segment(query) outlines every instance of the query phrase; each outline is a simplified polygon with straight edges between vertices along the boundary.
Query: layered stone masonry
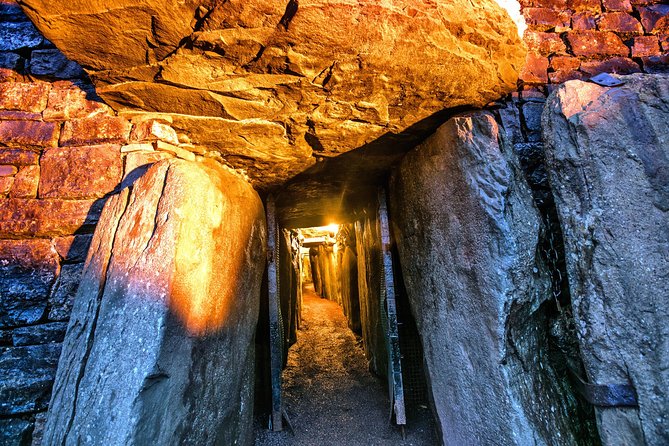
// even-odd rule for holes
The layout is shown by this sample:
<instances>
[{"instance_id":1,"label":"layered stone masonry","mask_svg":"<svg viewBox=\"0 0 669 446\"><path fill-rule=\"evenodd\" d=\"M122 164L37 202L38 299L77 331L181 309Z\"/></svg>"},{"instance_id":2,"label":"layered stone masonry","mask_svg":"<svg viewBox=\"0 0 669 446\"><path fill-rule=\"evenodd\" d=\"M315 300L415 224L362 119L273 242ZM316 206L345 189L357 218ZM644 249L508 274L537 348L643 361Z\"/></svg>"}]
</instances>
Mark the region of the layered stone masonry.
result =
<instances>
[{"instance_id":1,"label":"layered stone masonry","mask_svg":"<svg viewBox=\"0 0 669 446\"><path fill-rule=\"evenodd\" d=\"M626 74L641 72L652 73L669 72L669 5L661 0L520 0L522 12L528 26L524 38L529 50L526 66L520 77L525 84L557 84L574 79L586 79L603 72Z\"/></svg>"}]
</instances>

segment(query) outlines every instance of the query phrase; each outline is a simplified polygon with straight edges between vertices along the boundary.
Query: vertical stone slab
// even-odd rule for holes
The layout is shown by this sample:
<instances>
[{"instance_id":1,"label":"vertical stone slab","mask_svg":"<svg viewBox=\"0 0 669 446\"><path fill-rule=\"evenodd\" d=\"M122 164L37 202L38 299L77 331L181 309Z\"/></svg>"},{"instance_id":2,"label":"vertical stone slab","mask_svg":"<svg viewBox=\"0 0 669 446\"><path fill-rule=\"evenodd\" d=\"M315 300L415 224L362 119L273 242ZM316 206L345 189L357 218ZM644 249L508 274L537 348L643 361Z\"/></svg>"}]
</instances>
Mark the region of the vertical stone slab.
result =
<instances>
[{"instance_id":1,"label":"vertical stone slab","mask_svg":"<svg viewBox=\"0 0 669 446\"><path fill-rule=\"evenodd\" d=\"M452 118L423 143L407 154L391 180L391 217L408 295L422 341L427 375L437 423L445 445L502 445L576 444L555 374L546 357L547 343L545 307L550 296L549 279L537 256L539 233L539 215L533 205L530 192L517 168L510 149L500 143L499 130L491 114L480 112Z\"/></svg>"},{"instance_id":2,"label":"vertical stone slab","mask_svg":"<svg viewBox=\"0 0 669 446\"><path fill-rule=\"evenodd\" d=\"M45 444L94 444L117 445L174 444L250 444L253 379L253 343L265 255L265 220L261 200L247 182L217 165L168 159L152 166L133 186L110 198L96 230L74 306L56 378L44 438Z\"/></svg>"},{"instance_id":3,"label":"vertical stone slab","mask_svg":"<svg viewBox=\"0 0 669 446\"><path fill-rule=\"evenodd\" d=\"M581 349L589 380L594 384L630 383L637 389L639 408L598 408L597 413L599 431L604 444L669 444L669 78L665 76L634 75L619 77L621 86L608 88L578 81L568 82L558 88L549 99L542 118L548 167L564 236L568 275Z\"/></svg>"}]
</instances>

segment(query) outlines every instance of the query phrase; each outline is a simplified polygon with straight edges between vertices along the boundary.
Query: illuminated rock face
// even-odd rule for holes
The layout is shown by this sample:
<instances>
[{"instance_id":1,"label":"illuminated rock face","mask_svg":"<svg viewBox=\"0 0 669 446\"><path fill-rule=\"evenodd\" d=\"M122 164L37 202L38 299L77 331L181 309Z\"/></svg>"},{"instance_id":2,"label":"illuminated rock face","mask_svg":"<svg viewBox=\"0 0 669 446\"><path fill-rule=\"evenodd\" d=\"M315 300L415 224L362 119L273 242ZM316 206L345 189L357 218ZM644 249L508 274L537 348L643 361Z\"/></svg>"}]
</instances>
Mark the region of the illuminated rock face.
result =
<instances>
[{"instance_id":1,"label":"illuminated rock face","mask_svg":"<svg viewBox=\"0 0 669 446\"><path fill-rule=\"evenodd\" d=\"M639 407L596 408L598 428L603 444L669 444L669 310L667 306L669 258L669 153L667 127L669 116L669 77L638 74L618 77L621 86L610 88L579 81L570 81L561 86L550 96L542 117L549 174L564 235L567 271L578 338L588 379L595 384L632 384L637 392Z\"/></svg>"},{"instance_id":2,"label":"illuminated rock face","mask_svg":"<svg viewBox=\"0 0 669 446\"><path fill-rule=\"evenodd\" d=\"M261 279L264 266L265 223L262 203L248 183L221 167L180 160L165 160L154 165L132 186L111 197L105 207L93 239L73 309L52 394L44 444L103 444L108 445L181 444L248 444L251 432L255 326L257 321Z\"/></svg>"},{"instance_id":3,"label":"illuminated rock face","mask_svg":"<svg viewBox=\"0 0 669 446\"><path fill-rule=\"evenodd\" d=\"M164 1L148 0L68 1L21 0L25 11L49 40L90 73L100 96L117 110L173 114L173 126L199 150L219 153L231 165L246 169L259 186L277 184L309 167L317 157L330 157L365 145L385 135L427 136L425 127L409 128L443 109L460 106L482 106L513 90L526 54L510 16L494 0L408 1L272 1L268 0L215 2L211 0Z\"/></svg>"}]
</instances>

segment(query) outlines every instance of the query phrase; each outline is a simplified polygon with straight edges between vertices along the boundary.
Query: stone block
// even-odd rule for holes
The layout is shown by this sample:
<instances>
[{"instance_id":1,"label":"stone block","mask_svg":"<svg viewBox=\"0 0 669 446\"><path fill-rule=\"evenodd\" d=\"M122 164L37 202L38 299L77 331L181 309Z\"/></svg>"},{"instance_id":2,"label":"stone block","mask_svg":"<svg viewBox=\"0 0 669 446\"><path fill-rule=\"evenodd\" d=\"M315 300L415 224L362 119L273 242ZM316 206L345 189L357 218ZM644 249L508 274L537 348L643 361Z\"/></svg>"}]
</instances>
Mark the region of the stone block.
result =
<instances>
[{"instance_id":1,"label":"stone block","mask_svg":"<svg viewBox=\"0 0 669 446\"><path fill-rule=\"evenodd\" d=\"M81 280L84 264L78 263L76 264L66 264L61 267L61 272L51 297L49 299L49 310L48 319L54 321L66 321L69 319L73 304L74 299Z\"/></svg>"},{"instance_id":2,"label":"stone block","mask_svg":"<svg viewBox=\"0 0 669 446\"><path fill-rule=\"evenodd\" d=\"M644 72L654 74L669 74L669 54L661 54L663 55L657 56L642 57L642 61L643 67Z\"/></svg>"},{"instance_id":3,"label":"stone block","mask_svg":"<svg viewBox=\"0 0 669 446\"><path fill-rule=\"evenodd\" d=\"M524 35L524 40L527 45L529 50L544 56L548 56L556 54L563 55L567 52L566 46L558 34L554 33L549 33L526 31Z\"/></svg>"},{"instance_id":4,"label":"stone block","mask_svg":"<svg viewBox=\"0 0 669 446\"><path fill-rule=\"evenodd\" d=\"M524 67L520 74L520 79L527 83L535 83L544 84L548 82L548 76L547 72L549 64L548 58L536 53L528 52L525 66Z\"/></svg>"},{"instance_id":5,"label":"stone block","mask_svg":"<svg viewBox=\"0 0 669 446\"><path fill-rule=\"evenodd\" d=\"M163 141L175 145L179 145L179 140L176 131L166 123L156 120L151 119L135 124L130 136L130 141L134 142L159 141Z\"/></svg>"},{"instance_id":6,"label":"stone block","mask_svg":"<svg viewBox=\"0 0 669 446\"><path fill-rule=\"evenodd\" d=\"M43 82L24 83L22 82L9 82L7 83L0 83L0 110L12 110L36 113L40 113L46 108L49 92L51 88L50 84Z\"/></svg>"},{"instance_id":7,"label":"stone block","mask_svg":"<svg viewBox=\"0 0 669 446\"><path fill-rule=\"evenodd\" d=\"M92 235L90 234L81 234L81 235L58 237L54 238L54 246L59 255L64 261L69 262L77 263L85 261L91 243Z\"/></svg>"},{"instance_id":8,"label":"stone block","mask_svg":"<svg viewBox=\"0 0 669 446\"><path fill-rule=\"evenodd\" d=\"M0 68L12 70L18 70L22 66L23 62L23 58L18 54L11 52L0 52Z\"/></svg>"},{"instance_id":9,"label":"stone block","mask_svg":"<svg viewBox=\"0 0 669 446\"><path fill-rule=\"evenodd\" d=\"M44 120L55 120L64 121L81 118L89 118L99 114L108 115L112 114L111 109L105 104L98 100L88 99L88 96L92 94L84 90L75 84L63 84L54 88L50 91L48 99L48 104L43 113Z\"/></svg>"},{"instance_id":10,"label":"stone block","mask_svg":"<svg viewBox=\"0 0 669 446\"><path fill-rule=\"evenodd\" d=\"M555 84L564 82L575 79L581 79L583 75L578 69L579 69L581 62L578 58L567 56L551 57L550 66L553 71L549 73L550 82Z\"/></svg>"},{"instance_id":11,"label":"stone block","mask_svg":"<svg viewBox=\"0 0 669 446\"><path fill-rule=\"evenodd\" d=\"M529 29L533 31L545 31L568 28L570 27L571 14L567 11L560 11L548 8L526 8L522 11Z\"/></svg>"},{"instance_id":12,"label":"stone block","mask_svg":"<svg viewBox=\"0 0 669 446\"><path fill-rule=\"evenodd\" d=\"M173 154L165 152L129 152L125 159L125 165L124 176L122 186L126 187L132 184L146 172L150 166L159 161L165 159L172 158Z\"/></svg>"},{"instance_id":13,"label":"stone block","mask_svg":"<svg viewBox=\"0 0 669 446\"><path fill-rule=\"evenodd\" d=\"M160 141L155 141L154 146L157 151L166 152L171 154L179 158L184 159L190 161L195 161L195 154L178 146Z\"/></svg>"},{"instance_id":14,"label":"stone block","mask_svg":"<svg viewBox=\"0 0 669 446\"><path fill-rule=\"evenodd\" d=\"M27 121L0 121L0 140L6 145L10 147L54 147L58 145L59 126L51 122Z\"/></svg>"},{"instance_id":15,"label":"stone block","mask_svg":"<svg viewBox=\"0 0 669 446\"><path fill-rule=\"evenodd\" d=\"M49 149L44 152L41 159L41 174L39 184L39 198L85 199L102 197L114 190L121 183L123 168L119 145L98 145L88 147L62 147Z\"/></svg>"},{"instance_id":16,"label":"stone block","mask_svg":"<svg viewBox=\"0 0 669 446\"><path fill-rule=\"evenodd\" d=\"M154 150L153 144L147 143L131 143L121 147L121 153L138 152L138 151L145 152L153 152Z\"/></svg>"},{"instance_id":17,"label":"stone block","mask_svg":"<svg viewBox=\"0 0 669 446\"><path fill-rule=\"evenodd\" d=\"M35 415L35 419L34 426L32 434L32 441L31 446L43 446L43 433L47 418L47 412L40 412Z\"/></svg>"},{"instance_id":18,"label":"stone block","mask_svg":"<svg viewBox=\"0 0 669 446\"><path fill-rule=\"evenodd\" d=\"M567 38L574 55L587 57L600 56L628 56L630 52L629 48L625 45L619 36L612 32L596 31L575 31L567 33Z\"/></svg>"},{"instance_id":19,"label":"stone block","mask_svg":"<svg viewBox=\"0 0 669 446\"><path fill-rule=\"evenodd\" d=\"M656 26L661 19L669 15L669 5L665 4L658 4L656 5L651 5L643 7L638 7L637 12L639 13L642 25L646 32L650 33L654 31Z\"/></svg>"},{"instance_id":20,"label":"stone block","mask_svg":"<svg viewBox=\"0 0 669 446\"><path fill-rule=\"evenodd\" d=\"M528 131L535 134L535 139L531 140L531 142L535 142L540 140L541 126L541 115L543 110L544 104L537 102L527 102L522 105L523 117L525 125Z\"/></svg>"},{"instance_id":21,"label":"stone block","mask_svg":"<svg viewBox=\"0 0 669 446\"><path fill-rule=\"evenodd\" d=\"M40 166L23 166L14 177L14 182L11 190L9 196L13 198L36 198L40 176Z\"/></svg>"},{"instance_id":22,"label":"stone block","mask_svg":"<svg viewBox=\"0 0 669 446\"><path fill-rule=\"evenodd\" d=\"M31 346L4 348L0 350L0 380L3 384L0 388L0 415L4 416L35 412L46 409L48 405L52 386L61 349L61 344L45 344Z\"/></svg>"},{"instance_id":23,"label":"stone block","mask_svg":"<svg viewBox=\"0 0 669 446\"><path fill-rule=\"evenodd\" d=\"M60 140L61 146L79 146L103 144L123 144L127 143L131 128L131 124L125 119L120 117L106 116L96 116L91 118L75 119L65 123L63 129Z\"/></svg>"},{"instance_id":24,"label":"stone block","mask_svg":"<svg viewBox=\"0 0 669 446\"><path fill-rule=\"evenodd\" d=\"M13 176L18 172L18 170L15 166L11 165L0 165L0 177L4 177Z\"/></svg>"},{"instance_id":25,"label":"stone block","mask_svg":"<svg viewBox=\"0 0 669 446\"><path fill-rule=\"evenodd\" d=\"M30 73L34 75L52 77L60 79L80 78L84 76L84 71L76 62L68 60L58 49L46 49L44 50L36 50L32 52L29 67Z\"/></svg>"},{"instance_id":26,"label":"stone block","mask_svg":"<svg viewBox=\"0 0 669 446\"><path fill-rule=\"evenodd\" d=\"M5 51L13 51L28 48L33 48L38 46L42 43L43 38L39 31L34 26L31 22L27 21L16 22L0 21L0 50Z\"/></svg>"},{"instance_id":27,"label":"stone block","mask_svg":"<svg viewBox=\"0 0 669 446\"><path fill-rule=\"evenodd\" d=\"M602 0L602 5L606 11L613 11L632 12L632 5L630 0Z\"/></svg>"},{"instance_id":28,"label":"stone block","mask_svg":"<svg viewBox=\"0 0 669 446\"><path fill-rule=\"evenodd\" d=\"M35 323L42 317L46 309L48 296L52 285L59 271L59 264L56 252L49 240L0 240L0 297L0 327L8 327Z\"/></svg>"},{"instance_id":29,"label":"stone block","mask_svg":"<svg viewBox=\"0 0 669 446\"><path fill-rule=\"evenodd\" d=\"M83 231L89 230L97 223L104 200L72 200L50 199L41 200L31 199L3 198L0 202L0 238L35 237L44 237L70 235Z\"/></svg>"},{"instance_id":30,"label":"stone block","mask_svg":"<svg viewBox=\"0 0 669 446\"><path fill-rule=\"evenodd\" d=\"M641 69L637 63L630 58L614 57L601 61L594 60L592 61L585 61L581 63L580 70L588 76L594 76L601 73L630 74L641 72Z\"/></svg>"},{"instance_id":31,"label":"stone block","mask_svg":"<svg viewBox=\"0 0 669 446\"><path fill-rule=\"evenodd\" d=\"M621 77L624 85L612 88L576 81L559 86L548 100L543 118L547 165L564 240L566 264L576 331L587 376L592 384L632 384L636 391L639 407L595 408L599 433L604 445L637 444L659 445L669 443L669 367L669 308L666 301L668 295L669 243L667 236L667 213L669 209L669 192L666 173L669 169L669 146L665 143L669 137L669 111L662 93L669 90L669 77L637 74Z\"/></svg>"},{"instance_id":32,"label":"stone block","mask_svg":"<svg viewBox=\"0 0 669 446\"><path fill-rule=\"evenodd\" d=\"M601 13L601 4L600 0L567 0L566 4L567 8L575 12L590 11L588 12Z\"/></svg>"},{"instance_id":33,"label":"stone block","mask_svg":"<svg viewBox=\"0 0 669 446\"><path fill-rule=\"evenodd\" d=\"M30 441L33 424L23 419L17 418L10 418L6 419L0 419L0 444L7 446L24 446L28 445Z\"/></svg>"},{"instance_id":34,"label":"stone block","mask_svg":"<svg viewBox=\"0 0 669 446\"><path fill-rule=\"evenodd\" d=\"M38 152L20 149L15 149L0 147L0 164L11 164L17 166L33 165L38 164L40 154Z\"/></svg>"},{"instance_id":35,"label":"stone block","mask_svg":"<svg viewBox=\"0 0 669 446\"><path fill-rule=\"evenodd\" d=\"M19 347L17 346L37 345L55 343L62 343L67 327L67 323L61 322L52 322L49 323L23 327L12 329L12 335L13 345Z\"/></svg>"},{"instance_id":36,"label":"stone block","mask_svg":"<svg viewBox=\"0 0 669 446\"><path fill-rule=\"evenodd\" d=\"M14 179L14 177L0 177L0 195L7 195L11 189L13 185Z\"/></svg>"},{"instance_id":37,"label":"stone block","mask_svg":"<svg viewBox=\"0 0 669 446\"><path fill-rule=\"evenodd\" d=\"M625 35L643 34L644 30L640 22L636 18L625 12L609 12L601 15L597 21L597 28L601 31L610 31Z\"/></svg>"},{"instance_id":38,"label":"stone block","mask_svg":"<svg viewBox=\"0 0 669 446\"><path fill-rule=\"evenodd\" d=\"M660 56L660 49L659 42L657 36L639 36L634 38L634 42L632 48L632 57L639 57Z\"/></svg>"},{"instance_id":39,"label":"stone block","mask_svg":"<svg viewBox=\"0 0 669 446\"><path fill-rule=\"evenodd\" d=\"M409 300L424 347L424 361L437 423L444 444L463 445L496 445L577 444L578 432L569 413L569 396L561 395L550 361L541 358L546 349L542 304L551 298L550 281L538 252L540 217L510 146L500 145L497 125L489 113L472 113L450 119L424 142L407 154L391 178L391 212L402 272Z\"/></svg>"},{"instance_id":40,"label":"stone block","mask_svg":"<svg viewBox=\"0 0 669 446\"><path fill-rule=\"evenodd\" d=\"M90 254L75 301L54 388L44 439L47 444L78 442L109 445L144 444L180 444L186 439L194 444L207 444L215 438L222 444L249 444L252 440L252 413L253 347L261 284L265 263L265 218L262 203L251 185L214 163L194 163L181 160L165 160L154 165L129 189L110 198L95 233ZM77 377L70 370L83 370Z\"/></svg>"}]
</instances>

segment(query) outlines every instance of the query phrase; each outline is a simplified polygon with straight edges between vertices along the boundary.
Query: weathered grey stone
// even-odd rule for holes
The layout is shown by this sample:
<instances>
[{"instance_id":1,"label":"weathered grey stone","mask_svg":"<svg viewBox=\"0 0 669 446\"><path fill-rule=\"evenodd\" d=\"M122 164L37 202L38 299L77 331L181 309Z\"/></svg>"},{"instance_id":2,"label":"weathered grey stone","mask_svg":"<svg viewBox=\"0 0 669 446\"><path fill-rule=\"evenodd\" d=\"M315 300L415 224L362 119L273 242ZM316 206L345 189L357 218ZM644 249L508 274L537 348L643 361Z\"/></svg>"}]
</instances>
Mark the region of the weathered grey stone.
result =
<instances>
[{"instance_id":1,"label":"weathered grey stone","mask_svg":"<svg viewBox=\"0 0 669 446\"><path fill-rule=\"evenodd\" d=\"M61 344L45 344L29 346L4 348L0 349L0 415L9 415L33 412L46 409L48 404L51 390L61 349Z\"/></svg>"},{"instance_id":2,"label":"weathered grey stone","mask_svg":"<svg viewBox=\"0 0 669 446\"><path fill-rule=\"evenodd\" d=\"M51 296L48 301L49 305L49 310L48 319L54 321L68 321L72 308L74 297L80 282L84 266L83 264L68 264L62 266L58 281Z\"/></svg>"},{"instance_id":3,"label":"weathered grey stone","mask_svg":"<svg viewBox=\"0 0 669 446\"><path fill-rule=\"evenodd\" d=\"M560 86L549 98L543 117L546 156L565 242L566 260L574 314L582 353L589 380L596 384L629 383L635 385L640 408L597 408L599 432L605 445L634 444L669 444L669 308L666 303L669 292L669 141L669 76L634 75L620 77L624 86L609 88L578 81L570 81Z\"/></svg>"},{"instance_id":4,"label":"weathered grey stone","mask_svg":"<svg viewBox=\"0 0 669 446\"><path fill-rule=\"evenodd\" d=\"M83 77L84 73L81 67L76 62L68 60L59 50L53 49L48 49L44 50L37 50L32 52L29 67L30 74L54 77L60 79L66 79Z\"/></svg>"},{"instance_id":5,"label":"weathered grey stone","mask_svg":"<svg viewBox=\"0 0 669 446\"><path fill-rule=\"evenodd\" d=\"M18 70L20 63L22 59L20 55L12 52L0 52L0 68L7 68L13 70Z\"/></svg>"},{"instance_id":6,"label":"weathered grey stone","mask_svg":"<svg viewBox=\"0 0 669 446\"><path fill-rule=\"evenodd\" d=\"M437 423L445 445L478 444L531 445L542 444L577 444L568 405L561 393L556 374L547 358L545 301L551 297L549 277L537 256L539 236L539 216L532 202L532 197L509 147L500 143L500 132L491 114L480 112L452 118L423 143L406 156L391 180L391 211L405 284L423 345L427 376L430 384Z\"/></svg>"},{"instance_id":7,"label":"weathered grey stone","mask_svg":"<svg viewBox=\"0 0 669 446\"><path fill-rule=\"evenodd\" d=\"M43 40L42 36L32 23L28 21L13 22L7 21L0 21L0 50L5 51L12 51L24 48L31 48L39 46Z\"/></svg>"},{"instance_id":8,"label":"weathered grey stone","mask_svg":"<svg viewBox=\"0 0 669 446\"><path fill-rule=\"evenodd\" d=\"M35 323L40 319L46 310L48 297L54 280L58 273L59 267L57 255L49 240L0 240L0 326L7 327Z\"/></svg>"},{"instance_id":9,"label":"weathered grey stone","mask_svg":"<svg viewBox=\"0 0 669 446\"><path fill-rule=\"evenodd\" d=\"M55 384L44 438L45 444L94 444L117 445L170 444L249 444L251 431L254 348L253 343L264 262L265 221L261 200L247 182L217 164L164 160L152 166L133 186L109 198L97 227L75 301Z\"/></svg>"},{"instance_id":10,"label":"weathered grey stone","mask_svg":"<svg viewBox=\"0 0 669 446\"><path fill-rule=\"evenodd\" d=\"M35 415L35 419L34 426L32 434L32 439L31 446L43 446L43 439L44 427L46 423L47 417L47 412L40 412Z\"/></svg>"},{"instance_id":11,"label":"weathered grey stone","mask_svg":"<svg viewBox=\"0 0 669 446\"><path fill-rule=\"evenodd\" d=\"M268 0L217 2L206 0L116 0L112 9L107 4L75 0L19 0L26 13L52 43L88 70L101 98L118 111L161 113L174 120L173 127L202 151L222 154L233 167L246 169L255 185L268 186L282 183L315 163L317 156L331 157L363 146L385 136L402 143L404 133L422 140L428 131L421 123L445 108L467 105L482 106L514 89L526 52L511 18L494 0L434 2L426 0L369 1L287 2Z\"/></svg>"},{"instance_id":12,"label":"weathered grey stone","mask_svg":"<svg viewBox=\"0 0 669 446\"><path fill-rule=\"evenodd\" d=\"M17 328L12 331L13 346L20 346L55 343L62 343L66 332L67 324L63 322L55 322L51 323L42 324Z\"/></svg>"},{"instance_id":13,"label":"weathered grey stone","mask_svg":"<svg viewBox=\"0 0 669 446\"><path fill-rule=\"evenodd\" d=\"M31 431L32 427L32 423L22 419L0 419L0 444L7 446L25 446L29 444Z\"/></svg>"}]
</instances>

